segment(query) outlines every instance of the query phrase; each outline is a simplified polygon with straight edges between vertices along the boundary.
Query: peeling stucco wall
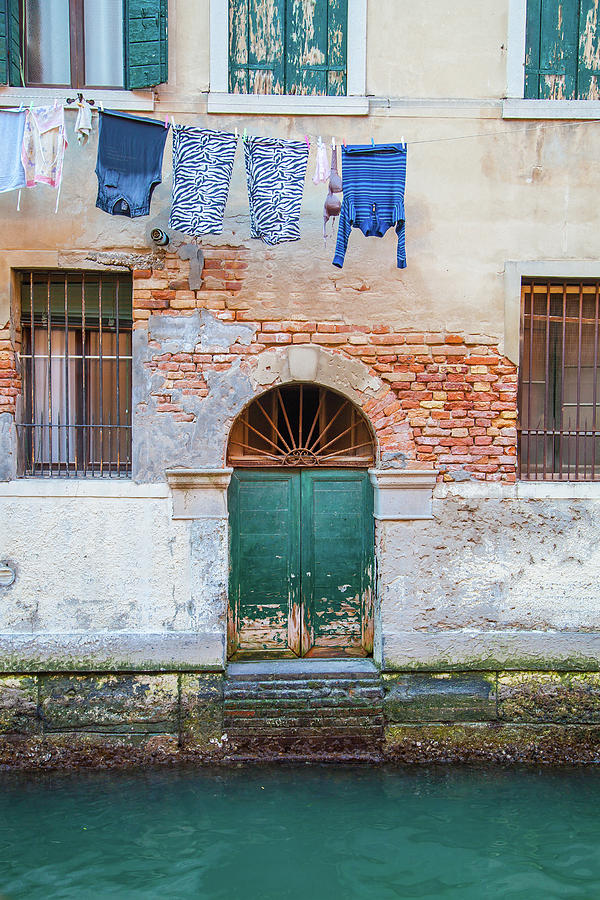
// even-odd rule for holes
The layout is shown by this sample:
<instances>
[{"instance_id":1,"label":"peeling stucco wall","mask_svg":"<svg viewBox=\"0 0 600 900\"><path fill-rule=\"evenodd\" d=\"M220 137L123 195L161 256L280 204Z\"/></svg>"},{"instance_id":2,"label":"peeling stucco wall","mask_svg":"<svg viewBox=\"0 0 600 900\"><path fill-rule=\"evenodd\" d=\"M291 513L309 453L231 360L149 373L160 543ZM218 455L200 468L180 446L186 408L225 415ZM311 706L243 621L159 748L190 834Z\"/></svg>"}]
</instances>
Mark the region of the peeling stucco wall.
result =
<instances>
[{"instance_id":1,"label":"peeling stucco wall","mask_svg":"<svg viewBox=\"0 0 600 900\"><path fill-rule=\"evenodd\" d=\"M451 494L434 500L431 521L378 523L378 555L380 572L386 573L381 588L381 625L384 659L388 667L448 666L487 669L497 663L505 667L548 668L570 658L572 663L596 664L600 659L600 616L597 600L600 560L597 537L600 526L600 501L592 499L535 499L469 497Z\"/></svg>"}]
</instances>

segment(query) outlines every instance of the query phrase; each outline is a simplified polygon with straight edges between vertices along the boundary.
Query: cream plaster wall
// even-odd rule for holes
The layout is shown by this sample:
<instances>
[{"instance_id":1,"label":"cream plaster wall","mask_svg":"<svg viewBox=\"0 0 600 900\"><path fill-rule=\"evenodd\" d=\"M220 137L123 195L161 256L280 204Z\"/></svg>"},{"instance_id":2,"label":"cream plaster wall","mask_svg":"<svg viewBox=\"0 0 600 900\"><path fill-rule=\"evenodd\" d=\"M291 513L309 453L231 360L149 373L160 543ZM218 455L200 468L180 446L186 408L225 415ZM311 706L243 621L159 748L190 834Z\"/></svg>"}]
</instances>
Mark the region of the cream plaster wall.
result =
<instances>
[{"instance_id":1,"label":"cream plaster wall","mask_svg":"<svg viewBox=\"0 0 600 900\"><path fill-rule=\"evenodd\" d=\"M10 645L25 634L50 636L61 645L64 658L77 653L77 635L112 641L115 659L125 645L129 654L144 636L194 636L195 661L203 665L222 664L224 648L227 558L227 526L222 517L196 522L173 520L170 492L164 488L139 488L127 482L53 481L29 480L0 486L1 559L13 567L17 576L12 586L0 588L0 632ZM146 662L163 651L145 648ZM158 659L162 668L168 665L168 657ZM204 644L199 656L198 639Z\"/></svg>"}]
</instances>

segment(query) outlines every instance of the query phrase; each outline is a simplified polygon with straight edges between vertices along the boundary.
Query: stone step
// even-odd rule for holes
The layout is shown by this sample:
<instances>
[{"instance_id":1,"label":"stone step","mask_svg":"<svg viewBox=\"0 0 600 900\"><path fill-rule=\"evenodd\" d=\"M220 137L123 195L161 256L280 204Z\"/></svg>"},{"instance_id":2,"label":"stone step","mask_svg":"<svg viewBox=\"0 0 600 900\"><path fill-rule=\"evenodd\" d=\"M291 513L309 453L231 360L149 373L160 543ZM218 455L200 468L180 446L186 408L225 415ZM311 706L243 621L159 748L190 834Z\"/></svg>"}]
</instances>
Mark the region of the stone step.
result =
<instances>
[{"instance_id":1,"label":"stone step","mask_svg":"<svg viewBox=\"0 0 600 900\"><path fill-rule=\"evenodd\" d=\"M367 688L360 688L350 687L346 690L338 689L332 690L321 687L317 687L300 691L291 689L283 685L266 689L254 686L247 689L237 685L233 690L225 687L223 695L225 702L248 698L260 702L271 699L288 699L292 701L299 701L308 700L321 703L332 702L340 702L346 699L352 700L364 698L370 701L376 702L383 700L383 690L379 687Z\"/></svg>"}]
</instances>

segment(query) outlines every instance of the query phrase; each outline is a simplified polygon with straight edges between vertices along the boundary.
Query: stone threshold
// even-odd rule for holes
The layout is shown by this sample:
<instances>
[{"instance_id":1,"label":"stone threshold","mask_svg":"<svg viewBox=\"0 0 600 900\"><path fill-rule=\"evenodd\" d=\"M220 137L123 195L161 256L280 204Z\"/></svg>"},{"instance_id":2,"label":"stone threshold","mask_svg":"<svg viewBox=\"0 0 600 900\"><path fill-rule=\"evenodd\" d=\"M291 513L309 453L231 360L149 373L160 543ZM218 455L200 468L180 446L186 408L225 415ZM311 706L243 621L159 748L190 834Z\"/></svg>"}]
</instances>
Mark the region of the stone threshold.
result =
<instances>
[{"instance_id":1,"label":"stone threshold","mask_svg":"<svg viewBox=\"0 0 600 900\"><path fill-rule=\"evenodd\" d=\"M227 676L232 677L255 676L269 676L302 674L371 675L378 675L379 671L371 659L350 659L346 658L332 659L285 659L228 663L226 670Z\"/></svg>"}]
</instances>

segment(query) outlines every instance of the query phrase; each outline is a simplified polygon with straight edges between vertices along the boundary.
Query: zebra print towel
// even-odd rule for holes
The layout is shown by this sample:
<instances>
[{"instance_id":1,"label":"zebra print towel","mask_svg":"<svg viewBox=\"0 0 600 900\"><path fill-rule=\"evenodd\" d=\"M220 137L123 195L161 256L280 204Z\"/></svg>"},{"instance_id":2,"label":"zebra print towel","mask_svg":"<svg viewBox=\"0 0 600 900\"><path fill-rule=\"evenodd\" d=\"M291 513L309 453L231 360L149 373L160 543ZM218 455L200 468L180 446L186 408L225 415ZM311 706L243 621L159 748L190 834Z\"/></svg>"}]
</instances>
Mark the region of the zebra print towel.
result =
<instances>
[{"instance_id":1,"label":"zebra print towel","mask_svg":"<svg viewBox=\"0 0 600 900\"><path fill-rule=\"evenodd\" d=\"M298 240L300 236L300 213L309 149L305 142L261 137L248 137L244 142L244 151L250 210L251 238L260 238L267 244L276 244L280 242Z\"/></svg>"},{"instance_id":2,"label":"zebra print towel","mask_svg":"<svg viewBox=\"0 0 600 900\"><path fill-rule=\"evenodd\" d=\"M237 135L188 126L175 125L173 129L173 178L172 203L169 223L170 227L194 236L209 233L221 233L236 149Z\"/></svg>"}]
</instances>

